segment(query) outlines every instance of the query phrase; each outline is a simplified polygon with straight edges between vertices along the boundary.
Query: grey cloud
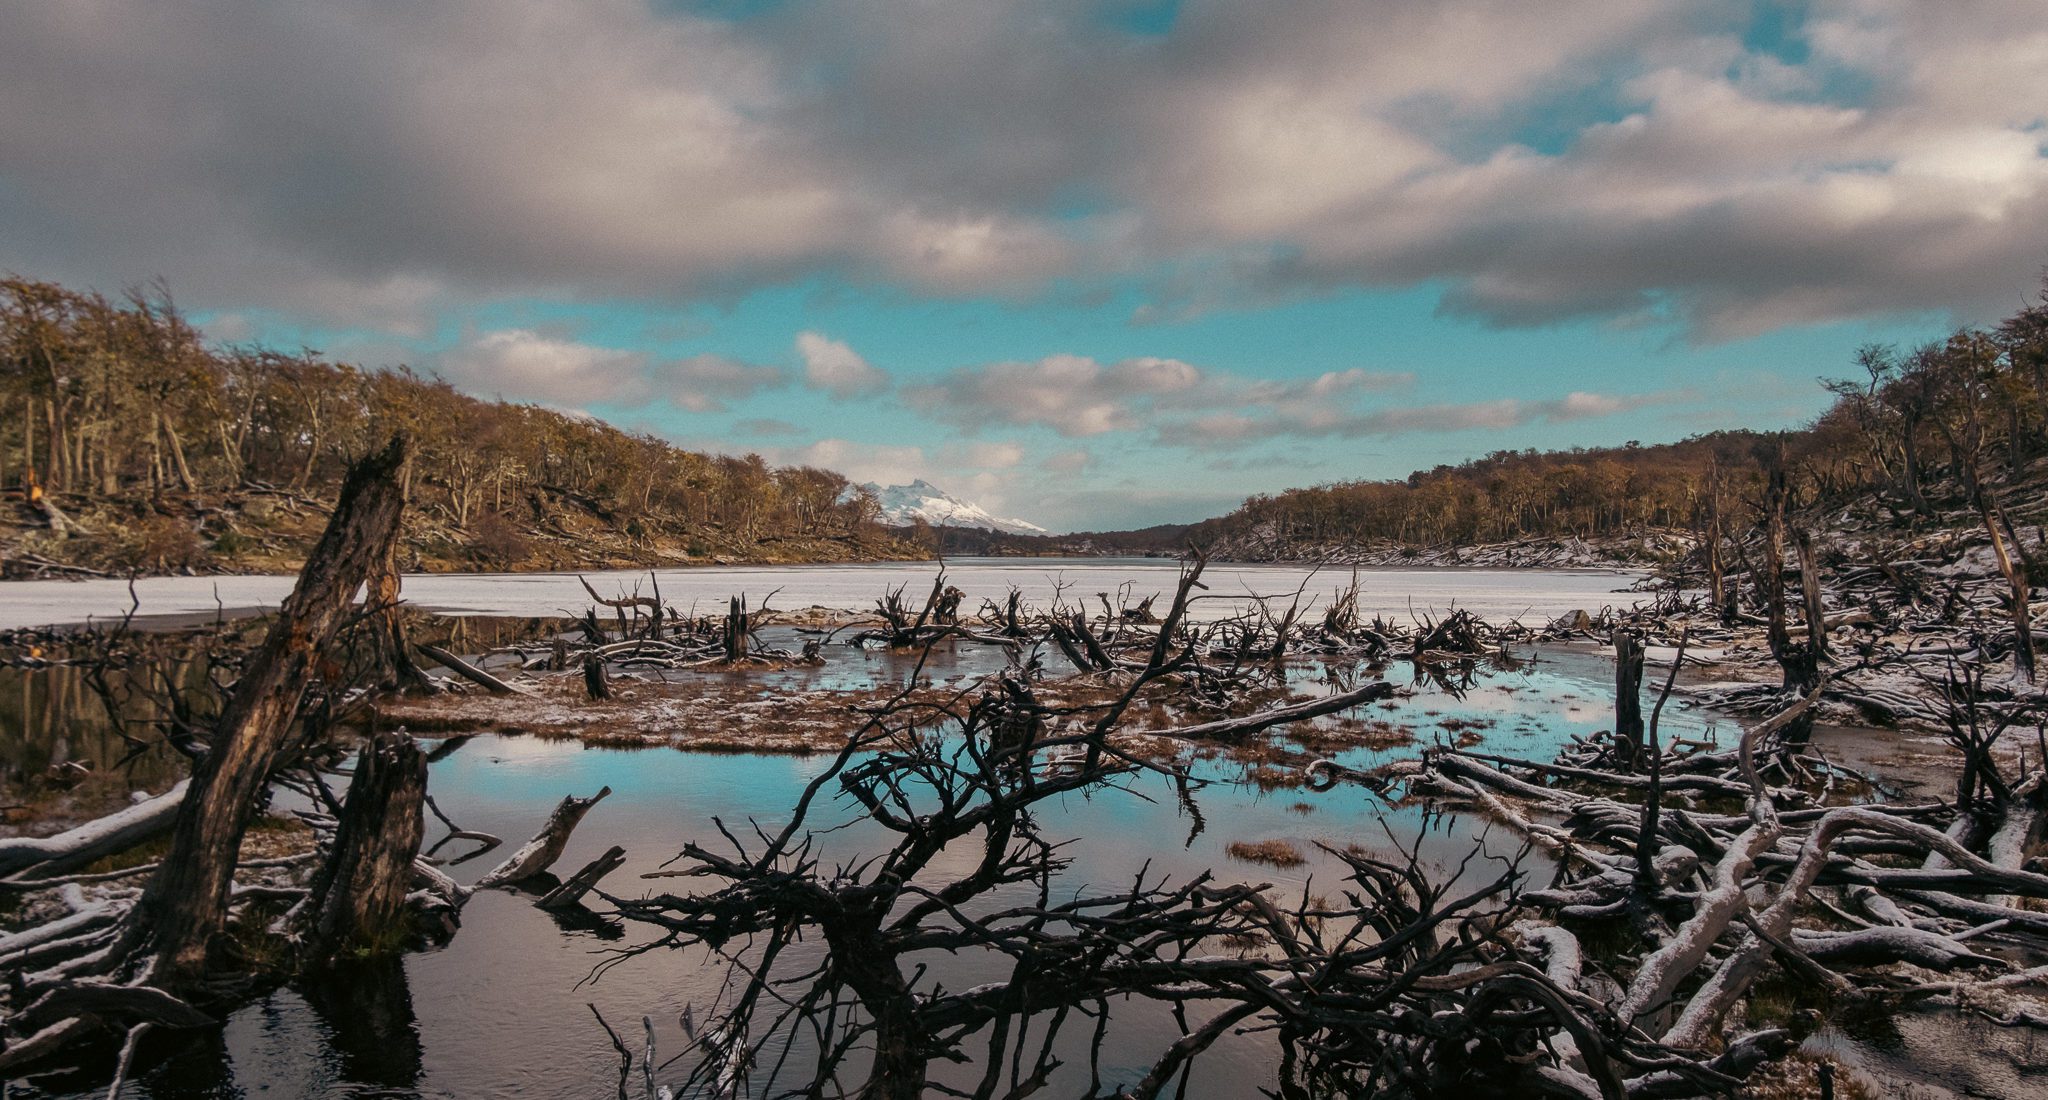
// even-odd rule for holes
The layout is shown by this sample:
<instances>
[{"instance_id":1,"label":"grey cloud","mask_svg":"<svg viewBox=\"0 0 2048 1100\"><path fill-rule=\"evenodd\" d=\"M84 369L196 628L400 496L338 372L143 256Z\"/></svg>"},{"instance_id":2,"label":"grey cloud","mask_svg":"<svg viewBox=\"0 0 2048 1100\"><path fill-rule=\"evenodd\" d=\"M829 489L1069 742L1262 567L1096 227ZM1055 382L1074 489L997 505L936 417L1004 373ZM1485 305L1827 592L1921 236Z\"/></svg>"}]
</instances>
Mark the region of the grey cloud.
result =
<instances>
[{"instance_id":1,"label":"grey cloud","mask_svg":"<svg viewBox=\"0 0 2048 1100\"><path fill-rule=\"evenodd\" d=\"M1303 380L1249 379L1226 372L1208 370L1171 358L1139 357L1105 364L1085 356L1058 354L1034 361L1011 361L954 370L935 382L906 388L903 396L913 407L970 428L994 424L1047 427L1064 436L1078 438L1157 428L1167 414L1228 405L1313 419L1350 394L1400 389L1414 384L1413 374L1350 369Z\"/></svg>"},{"instance_id":2,"label":"grey cloud","mask_svg":"<svg viewBox=\"0 0 2048 1100\"><path fill-rule=\"evenodd\" d=\"M1082 0L937 4L907 0L825 0L739 21L703 18L629 1L457 0L435 5L50 0L0 9L0 266L111 285L162 272L199 308L288 310L340 325L419 334L446 305L518 294L677 300L820 274L944 294L1031 293L1141 274L1158 280L1141 320L1344 287L1443 283L1445 310L1511 326L1588 316L1680 325L1703 339L1900 309L1996 315L2031 283L2048 245L2048 163L2040 145L2048 98L2037 0L1979 0L1966 6L1825 0L1805 6L1809 59L1793 66L1742 49L1751 4L1639 0L1385 0L1366 18L1347 0L1267 5L1187 0L1168 36L1119 36ZM1597 87L1613 89L1618 113L1572 119L1558 149L1515 145L1508 121Z\"/></svg>"},{"instance_id":3,"label":"grey cloud","mask_svg":"<svg viewBox=\"0 0 2048 1100\"><path fill-rule=\"evenodd\" d=\"M1499 431L1539 423L1562 423L1600 418L1634 410L1674 403L1693 395L1677 391L1637 395L1610 395L1579 391L1554 399L1506 398L1474 402L1392 407L1363 411L1334 408L1283 408L1264 414L1226 413L1205 415L1161 431L1161 440L1197 449L1225 449L1278 440L1325 437L1356 438L1484 430Z\"/></svg>"}]
</instances>

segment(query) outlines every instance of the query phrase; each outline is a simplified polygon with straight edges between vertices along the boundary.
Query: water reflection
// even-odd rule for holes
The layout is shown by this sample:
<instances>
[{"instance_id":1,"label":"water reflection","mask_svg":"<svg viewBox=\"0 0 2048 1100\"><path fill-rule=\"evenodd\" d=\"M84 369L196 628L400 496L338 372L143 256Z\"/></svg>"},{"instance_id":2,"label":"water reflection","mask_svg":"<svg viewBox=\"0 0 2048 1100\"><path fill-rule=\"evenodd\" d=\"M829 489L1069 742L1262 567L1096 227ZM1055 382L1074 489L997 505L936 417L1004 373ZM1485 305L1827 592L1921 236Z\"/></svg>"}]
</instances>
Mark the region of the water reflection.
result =
<instances>
[{"instance_id":1,"label":"water reflection","mask_svg":"<svg viewBox=\"0 0 2048 1100\"><path fill-rule=\"evenodd\" d=\"M519 895L487 891L470 901L461 930L445 948L279 990L236 1012L218 1032L154 1037L129 1097L380 1096L536 1096L609 1094L618 1059L584 1004L593 1003L634 1042L642 1015L653 1019L666 1052L683 1051L682 1013L702 1012L726 990L727 968L699 950L649 954L588 981L608 950L646 942L650 931L604 921L560 922ZM1418 844L1425 862L1452 874L1477 842L1502 857L1520 846L1474 819L1431 814L1421 806L1390 807L1360 788L1261 787L1245 763L1217 757L1196 762L1197 775L1213 782L1190 797L1160 776L1135 780L1135 794L1106 791L1072 795L1045 808L1043 827L1051 839L1078 838L1062 890L1127 882L1141 864L1180 879L1212 869L1225 881L1270 881L1283 898L1334 888L1344 868L1316 846ZM676 880L639 880L692 841L722 846L710 822L780 824L797 791L826 764L822 758L589 748L575 742L484 734L437 745L430 784L440 808L464 827L516 839L530 834L556 799L610 785L614 791L580 830L559 865L574 869L615 843L626 847L629 862L606 883L617 892L690 887ZM1407 728L1418 743L1474 735L1502 754L1541 757L1611 721L1612 668L1595 654L1551 650L1417 680L1412 696L1284 734L1277 741L1336 755L1346 766L1366 768L1417 752L1417 743L1332 748L1315 734L1370 720ZM5 670L11 691L26 689L37 724L12 742L10 762L28 763L29 744L116 755L126 743L91 725L94 708L73 685L65 709L53 704L64 670ZM1195 1072L1187 1097L1236 1097L1282 1088L1285 1075L1269 1036L1227 1039ZM1140 1001L1116 1005L1110 1050L1128 1065L1104 1065L1104 1085L1133 1082L1181 1032L1170 1011ZM821 824L845 824L821 842L827 860L852 860L882 839L853 806L841 804ZM904 674L897 656L840 650L826 669L792 673L831 679ZM23 1096L104 1096L106 1064L39 1079ZM1301 664L1290 671L1295 690L1340 690L1375 672L1359 665ZM1292 842L1309 862L1283 869L1234 862L1230 841ZM1664 716L1668 732L1711 741L1721 720L1707 712L1680 708ZM945 678L1001 655L964 646L926 671ZM991 978L942 956L931 960L950 988ZM1077 1051L1077 1078L1055 1081L1046 1095L1075 1095L1086 1088L1085 1054ZM503 638L474 619L461 643L473 653ZM818 960L819 944L793 945L797 969ZM495 861L484 859L450 869L470 881ZM973 1086L978 1070L946 1069L951 1084ZM1496 875L1498 867L1480 860L1467 874ZM995 903L1027 903L1028 887Z\"/></svg>"}]
</instances>

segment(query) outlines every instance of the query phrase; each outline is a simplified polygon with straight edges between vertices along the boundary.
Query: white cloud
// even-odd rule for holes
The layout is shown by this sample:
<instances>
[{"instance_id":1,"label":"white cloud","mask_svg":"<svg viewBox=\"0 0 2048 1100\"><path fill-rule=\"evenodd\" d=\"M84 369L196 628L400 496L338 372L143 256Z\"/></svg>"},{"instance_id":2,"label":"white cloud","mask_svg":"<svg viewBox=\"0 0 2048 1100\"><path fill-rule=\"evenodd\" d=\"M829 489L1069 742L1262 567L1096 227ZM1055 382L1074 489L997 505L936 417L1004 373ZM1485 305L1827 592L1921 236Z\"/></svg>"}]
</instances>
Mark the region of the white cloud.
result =
<instances>
[{"instance_id":1,"label":"white cloud","mask_svg":"<svg viewBox=\"0 0 2048 1100\"><path fill-rule=\"evenodd\" d=\"M809 465L835 470L855 483L904 484L926 475L927 461L924 450L919 446L864 443L837 438L826 438L803 446L763 448L759 452L769 461L782 465Z\"/></svg>"},{"instance_id":2,"label":"white cloud","mask_svg":"<svg viewBox=\"0 0 2048 1100\"><path fill-rule=\"evenodd\" d=\"M1343 415L1352 396L1405 388L1415 383L1412 373L1347 369L1305 380L1257 379L1201 368L1173 358L1142 357L1107 363L1072 354L1056 354L1036 361L1004 362L955 370L934 382L905 388L905 398L913 407L971 429L994 424L1047 427L1068 438L1086 438L1117 432L1157 431L1209 409L1232 408L1242 412L1207 416L1195 422L1197 430L1211 428L1226 433L1277 418L1306 423Z\"/></svg>"},{"instance_id":3,"label":"white cloud","mask_svg":"<svg viewBox=\"0 0 2048 1100\"><path fill-rule=\"evenodd\" d=\"M451 381L476 392L576 408L588 404L644 404L661 400L692 412L717 411L734 401L785 381L779 370L705 354L676 361L655 361L642 353L604 348L523 329L504 329L480 334L440 358L440 371Z\"/></svg>"},{"instance_id":4,"label":"white cloud","mask_svg":"<svg viewBox=\"0 0 2048 1100\"><path fill-rule=\"evenodd\" d=\"M796 337L796 348L803 362L806 384L840 397L849 397L880 391L888 386L887 374L870 364L847 344L815 332L806 331Z\"/></svg>"}]
</instances>

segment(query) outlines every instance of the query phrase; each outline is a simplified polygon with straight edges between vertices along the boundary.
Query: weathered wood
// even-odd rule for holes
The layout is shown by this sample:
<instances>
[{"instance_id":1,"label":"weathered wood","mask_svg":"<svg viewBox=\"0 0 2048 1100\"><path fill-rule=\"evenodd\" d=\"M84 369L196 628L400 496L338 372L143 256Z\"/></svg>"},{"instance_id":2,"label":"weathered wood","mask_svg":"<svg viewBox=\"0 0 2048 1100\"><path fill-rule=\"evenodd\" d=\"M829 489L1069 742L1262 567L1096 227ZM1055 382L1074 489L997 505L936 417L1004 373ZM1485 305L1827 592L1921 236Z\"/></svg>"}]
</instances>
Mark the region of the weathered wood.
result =
<instances>
[{"instance_id":1,"label":"weathered wood","mask_svg":"<svg viewBox=\"0 0 2048 1100\"><path fill-rule=\"evenodd\" d=\"M442 648L424 643L417 643L417 648L428 656L466 679L483 687L494 695L528 694L525 690L507 682Z\"/></svg>"},{"instance_id":2,"label":"weathered wood","mask_svg":"<svg viewBox=\"0 0 2048 1100\"><path fill-rule=\"evenodd\" d=\"M589 863L536 903L540 908L553 910L573 908L607 875L616 870L626 861L623 847L614 846Z\"/></svg>"},{"instance_id":3,"label":"weathered wood","mask_svg":"<svg viewBox=\"0 0 2048 1100\"><path fill-rule=\"evenodd\" d=\"M565 797L553 811L548 821L535 837L476 883L476 889L517 885L546 871L560 857L576 827L593 806L611 793L611 788L607 785L590 798Z\"/></svg>"},{"instance_id":4,"label":"weathered wood","mask_svg":"<svg viewBox=\"0 0 2048 1100\"><path fill-rule=\"evenodd\" d=\"M1823 603L1818 562L1810 532L1802 529L1795 534L1795 543L1800 571L1806 631L1806 644L1812 649L1815 659L1826 660L1830 654L1827 638L1830 623Z\"/></svg>"},{"instance_id":5,"label":"weathered wood","mask_svg":"<svg viewBox=\"0 0 2048 1100\"><path fill-rule=\"evenodd\" d=\"M383 669L383 688L406 695L429 696L437 693L438 689L413 660L407 641L401 604L402 580L397 558L399 540L393 538L367 586L368 602L375 608L378 657Z\"/></svg>"},{"instance_id":6,"label":"weathered wood","mask_svg":"<svg viewBox=\"0 0 2048 1100\"><path fill-rule=\"evenodd\" d=\"M204 974L215 937L223 930L236 859L259 796L295 728L294 718L305 687L319 677L322 652L346 618L355 594L387 554L405 504L403 475L409 459L409 443L399 435L383 450L352 467L329 523L262 643L250 658L219 719L178 814L167 854L136 905L133 922L137 951L130 957L156 982L173 991L199 980Z\"/></svg>"},{"instance_id":7,"label":"weathered wood","mask_svg":"<svg viewBox=\"0 0 2048 1100\"><path fill-rule=\"evenodd\" d=\"M426 755L408 735L375 739L361 749L328 857L312 884L305 937L309 959L322 962L343 955L382 954L397 950L403 910L424 833L424 800L428 774Z\"/></svg>"},{"instance_id":8,"label":"weathered wood","mask_svg":"<svg viewBox=\"0 0 2048 1100\"><path fill-rule=\"evenodd\" d=\"M1639 769L1643 754L1644 724L1640 695L1646 655L1642 644L1634 635L1618 629L1611 637L1616 660L1615 677L1615 743L1624 757L1620 762L1623 769L1632 772Z\"/></svg>"},{"instance_id":9,"label":"weathered wood","mask_svg":"<svg viewBox=\"0 0 2048 1100\"><path fill-rule=\"evenodd\" d=\"M596 653L587 653L584 658L582 669L587 695L592 700L604 700L612 698L613 694L607 674L606 661Z\"/></svg>"},{"instance_id":10,"label":"weathered wood","mask_svg":"<svg viewBox=\"0 0 2048 1100\"><path fill-rule=\"evenodd\" d=\"M745 597L736 595L730 598L728 613L722 633L724 657L727 662L740 662L748 656L750 637L750 626Z\"/></svg>"},{"instance_id":11,"label":"weathered wood","mask_svg":"<svg viewBox=\"0 0 2048 1100\"><path fill-rule=\"evenodd\" d=\"M46 838L0 838L0 877L24 872L34 876L55 875L92 862L104 856L124 851L173 827L190 783L182 780L166 792L109 815Z\"/></svg>"}]
</instances>

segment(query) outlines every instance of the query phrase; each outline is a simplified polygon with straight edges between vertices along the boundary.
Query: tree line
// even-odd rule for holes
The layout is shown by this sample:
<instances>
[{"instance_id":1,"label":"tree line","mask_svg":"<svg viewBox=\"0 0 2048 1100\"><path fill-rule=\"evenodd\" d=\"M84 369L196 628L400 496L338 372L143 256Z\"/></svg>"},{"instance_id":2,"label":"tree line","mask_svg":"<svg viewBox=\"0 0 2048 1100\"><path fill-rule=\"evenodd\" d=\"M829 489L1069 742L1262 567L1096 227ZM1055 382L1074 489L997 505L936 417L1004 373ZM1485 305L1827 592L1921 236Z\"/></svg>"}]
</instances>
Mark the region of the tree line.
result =
<instances>
[{"instance_id":1,"label":"tree line","mask_svg":"<svg viewBox=\"0 0 2048 1100\"><path fill-rule=\"evenodd\" d=\"M1809 425L1790 432L1718 431L1673 443L1549 451L1499 451L1468 462L1415 472L1405 479L1346 481L1250 497L1238 510L1196 528L1197 539L1227 539L1258 532L1271 544L1285 546L1389 541L1418 546L1466 545L1548 537L1602 537L1653 528L1702 529L1724 510L1765 499L1774 463L1787 464L1794 507L1873 501L1889 519L1908 527L1934 520L1942 509L1964 509L1975 519L2000 511L1999 494L2026 478L2030 465L2048 451L2048 305L2037 301L1993 326L1958 330L1945 339L1908 349L1870 344L1856 353L1856 376L1821 383L1835 396L1832 405Z\"/></svg>"},{"instance_id":2,"label":"tree line","mask_svg":"<svg viewBox=\"0 0 2048 1100\"><path fill-rule=\"evenodd\" d=\"M810 467L772 467L759 456L705 455L598 421L530 405L480 400L408 368L364 369L313 353L214 344L185 317L161 282L115 297L18 277L0 278L0 481L30 504L62 504L60 515L100 513L111 526L148 525L148 511L189 518L164 501L201 500L249 490L326 499L351 460L400 429L415 442L408 528L433 527L459 563L513 566L540 533L603 535L614 545L735 553L788 539L856 541L873 553L902 550L876 529L876 503L836 472ZM205 521L212 510L199 506L198 551L227 551L234 532Z\"/></svg>"}]
</instances>

